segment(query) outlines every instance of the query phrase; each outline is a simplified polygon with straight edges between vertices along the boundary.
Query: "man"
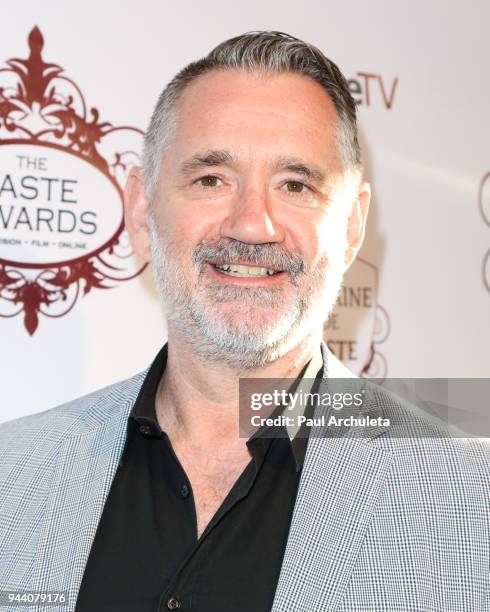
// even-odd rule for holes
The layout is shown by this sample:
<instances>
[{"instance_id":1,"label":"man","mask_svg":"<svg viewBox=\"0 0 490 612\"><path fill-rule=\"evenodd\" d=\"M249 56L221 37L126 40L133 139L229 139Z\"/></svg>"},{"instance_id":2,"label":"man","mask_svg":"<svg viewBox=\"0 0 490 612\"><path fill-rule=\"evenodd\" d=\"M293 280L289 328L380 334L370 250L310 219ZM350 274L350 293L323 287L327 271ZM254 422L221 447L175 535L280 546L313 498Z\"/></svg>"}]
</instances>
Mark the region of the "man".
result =
<instances>
[{"instance_id":1,"label":"man","mask_svg":"<svg viewBox=\"0 0 490 612\"><path fill-rule=\"evenodd\" d=\"M394 416L395 426L344 426L334 433L319 425L300 433L280 424L242 438L239 427L239 381L286 379L317 389L350 375L322 343L323 323L334 304L344 275L362 243L370 197L369 185L363 181L354 103L340 70L316 48L282 32L254 32L227 41L179 73L161 94L145 138L142 172L132 171L125 194L125 221L136 252L153 264L156 283L168 316L168 340L148 371L58 408L0 426L0 587L12 591L67 592L61 610L93 611L198 610L260 612L394 610L475 612L490 609L489 479L490 455L487 441L450 438L440 428L379 390L371 391L359 414Z\"/></svg>"}]
</instances>

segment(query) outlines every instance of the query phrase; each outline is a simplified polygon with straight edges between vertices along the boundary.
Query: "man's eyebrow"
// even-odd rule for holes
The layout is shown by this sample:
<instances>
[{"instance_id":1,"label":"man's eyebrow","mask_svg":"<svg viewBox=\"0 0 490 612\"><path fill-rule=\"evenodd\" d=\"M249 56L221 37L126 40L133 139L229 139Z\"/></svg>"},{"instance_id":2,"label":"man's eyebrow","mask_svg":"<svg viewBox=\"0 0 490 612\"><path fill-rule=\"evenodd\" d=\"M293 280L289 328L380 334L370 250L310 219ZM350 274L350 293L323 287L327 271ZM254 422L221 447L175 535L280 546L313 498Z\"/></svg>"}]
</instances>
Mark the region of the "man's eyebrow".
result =
<instances>
[{"instance_id":1,"label":"man's eyebrow","mask_svg":"<svg viewBox=\"0 0 490 612\"><path fill-rule=\"evenodd\" d=\"M212 150L197 154L182 162L179 169L179 173L185 176L191 175L195 172L204 168L229 164L231 164L235 161L233 156L228 150Z\"/></svg>"},{"instance_id":2,"label":"man's eyebrow","mask_svg":"<svg viewBox=\"0 0 490 612\"><path fill-rule=\"evenodd\" d=\"M327 177L327 173L317 166L302 161L302 160L294 158L279 158L274 164L274 168L276 171L285 170L302 175L313 182L320 184L324 183Z\"/></svg>"},{"instance_id":3,"label":"man's eyebrow","mask_svg":"<svg viewBox=\"0 0 490 612\"><path fill-rule=\"evenodd\" d=\"M198 171L211 167L236 164L237 162L234 156L227 150L211 150L196 154L181 163L179 169L179 173L184 176L189 176ZM319 184L323 184L326 180L328 174L317 166L305 162L298 158L285 157L274 160L273 167L274 171L281 171L286 170L303 176L313 182Z\"/></svg>"}]
</instances>

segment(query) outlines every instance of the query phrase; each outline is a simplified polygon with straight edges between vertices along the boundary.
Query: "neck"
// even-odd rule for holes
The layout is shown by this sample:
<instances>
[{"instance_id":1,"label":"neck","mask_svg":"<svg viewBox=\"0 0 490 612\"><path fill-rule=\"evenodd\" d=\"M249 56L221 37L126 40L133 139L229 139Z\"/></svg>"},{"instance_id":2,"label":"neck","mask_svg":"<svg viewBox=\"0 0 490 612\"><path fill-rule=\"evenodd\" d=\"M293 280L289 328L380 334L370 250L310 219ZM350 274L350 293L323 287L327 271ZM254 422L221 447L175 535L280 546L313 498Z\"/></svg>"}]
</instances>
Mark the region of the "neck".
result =
<instances>
[{"instance_id":1,"label":"neck","mask_svg":"<svg viewBox=\"0 0 490 612\"><path fill-rule=\"evenodd\" d=\"M227 440L236 442L239 437L238 414L239 392L239 378L296 378L319 348L322 336L320 329L312 331L290 351L275 361L256 369L244 370L237 370L222 363L204 361L193 349L176 329L169 325L168 334L168 353L166 367L158 388L156 400L156 412L160 425L170 437L182 438L201 446Z\"/></svg>"}]
</instances>

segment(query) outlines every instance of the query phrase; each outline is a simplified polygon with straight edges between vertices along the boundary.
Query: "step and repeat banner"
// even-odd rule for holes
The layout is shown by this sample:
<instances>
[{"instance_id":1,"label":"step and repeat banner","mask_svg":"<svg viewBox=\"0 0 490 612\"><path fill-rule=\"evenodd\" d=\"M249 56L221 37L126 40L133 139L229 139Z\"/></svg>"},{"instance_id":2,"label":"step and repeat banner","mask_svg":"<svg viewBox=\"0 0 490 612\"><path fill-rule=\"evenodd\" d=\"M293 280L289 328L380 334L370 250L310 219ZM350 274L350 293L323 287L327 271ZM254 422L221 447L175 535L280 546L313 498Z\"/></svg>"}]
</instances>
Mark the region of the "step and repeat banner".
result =
<instances>
[{"instance_id":1,"label":"step and repeat banner","mask_svg":"<svg viewBox=\"0 0 490 612\"><path fill-rule=\"evenodd\" d=\"M166 339L165 316L153 287L151 270L133 255L123 223L122 192L129 169L139 161L143 133L158 95L170 78L187 63L204 55L219 42L248 30L273 29L288 32L315 44L343 70L358 106L362 146L373 197L366 237L360 256L348 273L335 310L325 326L325 339L333 352L357 375L377 377L488 377L490 373L490 153L489 4L481 0L450 8L443 2L386 3L380 0L355 6L308 0L300 7L290 0L267 3L251 0L244 6L218 0L207 6L202 3L125 2L41 3L26 0L10 7L0 23L0 371L2 394L0 422L46 409L136 373L147 366Z\"/></svg>"}]
</instances>

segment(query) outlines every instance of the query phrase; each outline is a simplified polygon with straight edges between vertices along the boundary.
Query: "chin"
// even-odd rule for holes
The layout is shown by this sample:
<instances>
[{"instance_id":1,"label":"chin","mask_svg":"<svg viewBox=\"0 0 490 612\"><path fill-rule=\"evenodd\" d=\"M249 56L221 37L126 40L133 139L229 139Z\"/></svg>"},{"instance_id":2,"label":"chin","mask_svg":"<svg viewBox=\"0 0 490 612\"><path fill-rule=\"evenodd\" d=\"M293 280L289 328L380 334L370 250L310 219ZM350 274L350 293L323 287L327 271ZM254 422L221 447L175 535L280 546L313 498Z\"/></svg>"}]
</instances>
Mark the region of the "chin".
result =
<instances>
[{"instance_id":1,"label":"chin","mask_svg":"<svg viewBox=\"0 0 490 612\"><path fill-rule=\"evenodd\" d=\"M288 311L283 309L266 304L237 302L233 303L227 303L215 304L207 309L213 318L218 318L231 322L244 322L251 326L252 323L257 324L265 323L273 324L286 315Z\"/></svg>"},{"instance_id":2,"label":"chin","mask_svg":"<svg viewBox=\"0 0 490 612\"><path fill-rule=\"evenodd\" d=\"M258 338L270 337L275 338L293 325L297 318L297 313L294 308L287 310L274 308L269 305L245 304L238 304L218 304L208 311L206 318L209 322L211 327L227 330L230 335L256 336Z\"/></svg>"},{"instance_id":3,"label":"chin","mask_svg":"<svg viewBox=\"0 0 490 612\"><path fill-rule=\"evenodd\" d=\"M209 305L194 301L187 311L187 316L176 320L176 324L187 341L205 361L222 363L238 370L256 369L271 363L280 358L297 345L309 331L311 321L307 313L302 312L298 303L289 308L282 306L280 310L275 309L268 305L225 303Z\"/></svg>"}]
</instances>

